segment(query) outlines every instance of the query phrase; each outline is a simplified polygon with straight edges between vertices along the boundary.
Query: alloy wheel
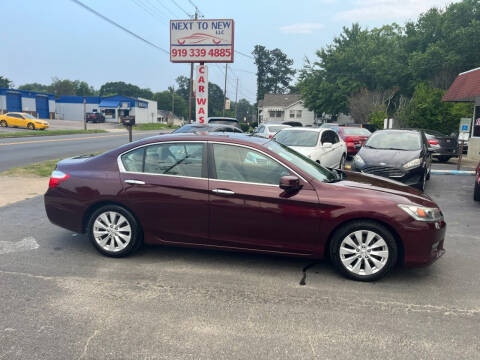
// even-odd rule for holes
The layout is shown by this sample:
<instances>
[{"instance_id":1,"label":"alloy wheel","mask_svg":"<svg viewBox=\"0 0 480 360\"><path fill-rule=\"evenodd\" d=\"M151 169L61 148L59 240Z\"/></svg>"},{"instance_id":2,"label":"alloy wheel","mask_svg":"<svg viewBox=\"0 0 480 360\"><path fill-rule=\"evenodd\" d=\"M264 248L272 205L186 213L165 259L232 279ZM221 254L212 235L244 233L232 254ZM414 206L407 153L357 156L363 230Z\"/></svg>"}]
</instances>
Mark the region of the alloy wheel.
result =
<instances>
[{"instance_id":1,"label":"alloy wheel","mask_svg":"<svg viewBox=\"0 0 480 360\"><path fill-rule=\"evenodd\" d=\"M0 121L0 126L3 127L7 127L8 126L6 121L5 120L1 120L3 121Z\"/></svg>"},{"instance_id":2,"label":"alloy wheel","mask_svg":"<svg viewBox=\"0 0 480 360\"><path fill-rule=\"evenodd\" d=\"M369 230L359 230L349 234L342 240L339 253L341 262L346 269L350 272L360 276L365 276L374 274L382 270L387 263L389 256L389 249L385 240L376 232Z\"/></svg>"},{"instance_id":3,"label":"alloy wheel","mask_svg":"<svg viewBox=\"0 0 480 360\"><path fill-rule=\"evenodd\" d=\"M102 213L95 219L92 230L95 242L104 250L108 252L118 252L126 248L130 244L132 237L132 230L129 221L120 213L113 211L107 211Z\"/></svg>"}]
</instances>

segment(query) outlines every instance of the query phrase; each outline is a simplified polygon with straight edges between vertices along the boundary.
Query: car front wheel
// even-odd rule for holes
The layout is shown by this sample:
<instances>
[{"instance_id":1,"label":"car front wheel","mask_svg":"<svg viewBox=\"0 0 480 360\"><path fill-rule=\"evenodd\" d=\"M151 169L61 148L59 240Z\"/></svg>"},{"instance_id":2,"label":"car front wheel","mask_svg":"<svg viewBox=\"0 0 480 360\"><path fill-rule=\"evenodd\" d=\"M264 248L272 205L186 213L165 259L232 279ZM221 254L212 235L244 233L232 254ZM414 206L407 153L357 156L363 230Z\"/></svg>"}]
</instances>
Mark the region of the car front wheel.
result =
<instances>
[{"instance_id":1,"label":"car front wheel","mask_svg":"<svg viewBox=\"0 0 480 360\"><path fill-rule=\"evenodd\" d=\"M98 251L104 255L112 257L121 257L129 255L139 248L142 242L142 238L140 226L134 216L127 210L121 206L113 205L108 205L100 208L94 212L91 216L87 226L88 235L90 240Z\"/></svg>"},{"instance_id":2,"label":"car front wheel","mask_svg":"<svg viewBox=\"0 0 480 360\"><path fill-rule=\"evenodd\" d=\"M8 127L8 125L6 121L5 120L1 120L3 121L0 121L0 126L3 127Z\"/></svg>"},{"instance_id":3,"label":"car front wheel","mask_svg":"<svg viewBox=\"0 0 480 360\"><path fill-rule=\"evenodd\" d=\"M336 268L345 276L353 280L366 281L374 281L379 279L386 275L393 267L397 261L397 246L394 238L390 231L382 225L372 221L355 221L345 225L334 233L330 246L330 256Z\"/></svg>"}]
</instances>

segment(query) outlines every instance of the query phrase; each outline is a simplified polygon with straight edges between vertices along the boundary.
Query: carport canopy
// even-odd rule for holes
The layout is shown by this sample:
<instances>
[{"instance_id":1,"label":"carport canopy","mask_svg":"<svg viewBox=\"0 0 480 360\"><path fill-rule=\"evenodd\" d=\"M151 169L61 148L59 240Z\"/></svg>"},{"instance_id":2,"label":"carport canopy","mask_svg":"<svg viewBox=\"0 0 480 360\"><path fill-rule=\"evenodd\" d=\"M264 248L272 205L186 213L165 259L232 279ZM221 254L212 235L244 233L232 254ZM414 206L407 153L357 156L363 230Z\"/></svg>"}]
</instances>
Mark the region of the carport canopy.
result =
<instances>
[{"instance_id":1,"label":"carport canopy","mask_svg":"<svg viewBox=\"0 0 480 360\"><path fill-rule=\"evenodd\" d=\"M475 102L475 98L480 96L480 67L472 70L465 72L459 74L450 87L442 99L442 101L449 102Z\"/></svg>"}]
</instances>

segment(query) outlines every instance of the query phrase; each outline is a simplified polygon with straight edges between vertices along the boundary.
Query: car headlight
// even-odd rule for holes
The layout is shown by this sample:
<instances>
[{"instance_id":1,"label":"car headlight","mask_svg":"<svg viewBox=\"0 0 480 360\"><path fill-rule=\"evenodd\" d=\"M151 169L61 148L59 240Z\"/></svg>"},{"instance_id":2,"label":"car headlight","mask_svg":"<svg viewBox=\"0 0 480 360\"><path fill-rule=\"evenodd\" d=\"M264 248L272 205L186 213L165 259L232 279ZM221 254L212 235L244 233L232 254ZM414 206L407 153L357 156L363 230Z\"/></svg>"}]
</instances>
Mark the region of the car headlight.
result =
<instances>
[{"instance_id":1,"label":"car headlight","mask_svg":"<svg viewBox=\"0 0 480 360\"><path fill-rule=\"evenodd\" d=\"M413 205L407 205L399 204L398 206L416 220L420 221L429 222L435 222L443 219L443 216L439 208L432 208Z\"/></svg>"},{"instance_id":2,"label":"car headlight","mask_svg":"<svg viewBox=\"0 0 480 360\"><path fill-rule=\"evenodd\" d=\"M423 161L419 158L412 160L404 164L403 167L407 169L410 168L416 167L421 165L422 162Z\"/></svg>"},{"instance_id":3,"label":"car headlight","mask_svg":"<svg viewBox=\"0 0 480 360\"><path fill-rule=\"evenodd\" d=\"M354 160L353 158L355 164L358 164L360 166L364 166L365 164L364 160L357 154L356 156L355 154Z\"/></svg>"}]
</instances>

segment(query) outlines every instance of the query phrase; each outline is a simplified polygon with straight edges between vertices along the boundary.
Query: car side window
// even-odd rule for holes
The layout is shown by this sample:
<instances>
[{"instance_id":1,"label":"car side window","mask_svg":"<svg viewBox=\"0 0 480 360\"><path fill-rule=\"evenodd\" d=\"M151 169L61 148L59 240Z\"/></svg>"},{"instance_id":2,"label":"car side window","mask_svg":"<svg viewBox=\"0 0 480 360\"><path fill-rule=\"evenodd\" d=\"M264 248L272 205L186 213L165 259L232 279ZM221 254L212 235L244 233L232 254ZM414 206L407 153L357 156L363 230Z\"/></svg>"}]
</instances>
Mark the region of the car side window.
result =
<instances>
[{"instance_id":1,"label":"car side window","mask_svg":"<svg viewBox=\"0 0 480 360\"><path fill-rule=\"evenodd\" d=\"M264 125L263 127L262 125L258 130L257 132L259 133L263 133L265 129Z\"/></svg>"},{"instance_id":2,"label":"car side window","mask_svg":"<svg viewBox=\"0 0 480 360\"><path fill-rule=\"evenodd\" d=\"M133 172L143 172L143 166L144 154L145 148L143 147L131 151L123 155L122 154L121 160L126 171Z\"/></svg>"},{"instance_id":3,"label":"car side window","mask_svg":"<svg viewBox=\"0 0 480 360\"><path fill-rule=\"evenodd\" d=\"M242 131L238 130L240 129L234 128L234 132L237 133L242 133Z\"/></svg>"},{"instance_id":4,"label":"car side window","mask_svg":"<svg viewBox=\"0 0 480 360\"><path fill-rule=\"evenodd\" d=\"M281 177L292 174L289 170L271 158L255 150L243 147L233 145L213 144L216 175L216 179L224 180L278 185Z\"/></svg>"},{"instance_id":5,"label":"car side window","mask_svg":"<svg viewBox=\"0 0 480 360\"><path fill-rule=\"evenodd\" d=\"M159 144L148 146L145 155L145 159L144 172L148 173L174 175L192 177L202 177L203 149L205 144L199 143L167 143L165 144Z\"/></svg>"},{"instance_id":6,"label":"car side window","mask_svg":"<svg viewBox=\"0 0 480 360\"><path fill-rule=\"evenodd\" d=\"M339 142L340 141L338 136L337 133L332 132L332 136L333 144L335 144Z\"/></svg>"},{"instance_id":7,"label":"car side window","mask_svg":"<svg viewBox=\"0 0 480 360\"><path fill-rule=\"evenodd\" d=\"M322 133L321 140L321 144L324 145L322 144L327 143L330 142L331 144L330 131L325 131Z\"/></svg>"}]
</instances>

